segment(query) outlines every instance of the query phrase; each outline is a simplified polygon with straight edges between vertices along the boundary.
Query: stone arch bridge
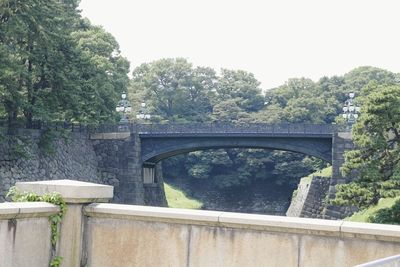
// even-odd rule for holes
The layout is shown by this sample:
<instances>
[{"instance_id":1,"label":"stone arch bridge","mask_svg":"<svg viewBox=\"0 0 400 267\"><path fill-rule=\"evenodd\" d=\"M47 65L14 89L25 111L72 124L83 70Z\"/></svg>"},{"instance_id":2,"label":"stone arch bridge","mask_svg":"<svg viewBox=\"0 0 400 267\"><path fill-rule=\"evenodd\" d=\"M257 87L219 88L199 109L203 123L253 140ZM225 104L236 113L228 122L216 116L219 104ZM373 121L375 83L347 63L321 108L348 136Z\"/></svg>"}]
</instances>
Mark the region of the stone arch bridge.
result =
<instances>
[{"instance_id":1,"label":"stone arch bridge","mask_svg":"<svg viewBox=\"0 0 400 267\"><path fill-rule=\"evenodd\" d=\"M91 135L91 139L104 144L111 143L116 153L111 153L113 158L109 162L116 162L114 170L119 179L120 185L114 189L121 192L120 202L142 204L140 198L147 204L152 201L146 201L146 195L159 194L163 190L161 184L161 168L157 163L169 157L198 150L225 148L262 148L297 152L316 157L332 164L333 168L333 175L330 186L346 182L340 175L339 169L343 162L343 152L353 147L347 133L340 133L335 125L323 124L214 124L200 123L198 124L132 124L109 127L103 126ZM154 199L150 195L147 199Z\"/></svg>"}]
</instances>

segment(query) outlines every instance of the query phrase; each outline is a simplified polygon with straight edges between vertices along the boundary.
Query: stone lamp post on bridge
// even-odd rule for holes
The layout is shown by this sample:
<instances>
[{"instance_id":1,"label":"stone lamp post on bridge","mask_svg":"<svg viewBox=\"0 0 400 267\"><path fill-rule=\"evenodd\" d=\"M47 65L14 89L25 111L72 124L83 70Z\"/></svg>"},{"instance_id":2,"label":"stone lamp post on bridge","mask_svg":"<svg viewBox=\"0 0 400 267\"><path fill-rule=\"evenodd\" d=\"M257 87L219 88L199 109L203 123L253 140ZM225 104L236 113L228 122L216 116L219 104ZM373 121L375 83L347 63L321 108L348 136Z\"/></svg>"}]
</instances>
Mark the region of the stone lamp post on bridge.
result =
<instances>
[{"instance_id":1,"label":"stone lamp post on bridge","mask_svg":"<svg viewBox=\"0 0 400 267\"><path fill-rule=\"evenodd\" d=\"M344 119L345 117L346 123L346 131L351 131L352 126L356 121L359 115L360 111L360 107L354 105L354 100L355 94L354 92L350 92L348 95L349 97L346 101L344 107L343 106L343 111L344 113L342 115Z\"/></svg>"},{"instance_id":2,"label":"stone lamp post on bridge","mask_svg":"<svg viewBox=\"0 0 400 267\"><path fill-rule=\"evenodd\" d=\"M142 102L139 110L139 114L136 115L136 118L139 119L143 120L147 120L151 119L151 115L150 114L149 115L146 107L146 103L144 102Z\"/></svg>"},{"instance_id":3,"label":"stone lamp post on bridge","mask_svg":"<svg viewBox=\"0 0 400 267\"><path fill-rule=\"evenodd\" d=\"M119 124L118 130L120 131L124 131L129 130L128 123L127 113L130 113L132 110L131 103L126 99L127 97L126 93L124 91L121 95L121 100L119 101L118 102L116 109L117 112L121 113L120 126Z\"/></svg>"}]
</instances>

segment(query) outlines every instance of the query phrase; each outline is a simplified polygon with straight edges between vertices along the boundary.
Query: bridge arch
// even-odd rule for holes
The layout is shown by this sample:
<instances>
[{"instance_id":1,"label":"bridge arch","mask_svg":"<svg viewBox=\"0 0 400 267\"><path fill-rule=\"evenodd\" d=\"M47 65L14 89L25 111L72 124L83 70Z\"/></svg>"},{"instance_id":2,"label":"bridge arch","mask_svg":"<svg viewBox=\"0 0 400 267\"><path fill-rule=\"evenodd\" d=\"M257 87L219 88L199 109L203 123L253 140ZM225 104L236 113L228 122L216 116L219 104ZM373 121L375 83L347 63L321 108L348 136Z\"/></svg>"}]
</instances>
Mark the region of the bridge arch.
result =
<instances>
[{"instance_id":1,"label":"bridge arch","mask_svg":"<svg viewBox=\"0 0 400 267\"><path fill-rule=\"evenodd\" d=\"M142 156L141 160L144 165L152 165L164 159L181 154L201 150L227 148L255 148L281 150L301 153L319 158L327 162L332 163L332 138L316 138L294 137L266 137L244 136L223 136L201 137L171 137L145 138L141 138Z\"/></svg>"},{"instance_id":2,"label":"bridge arch","mask_svg":"<svg viewBox=\"0 0 400 267\"><path fill-rule=\"evenodd\" d=\"M245 124L241 125L229 124L201 124L173 125L137 125L131 130L138 135L136 140L140 143L140 163L142 166L143 179L145 183L151 183L155 181L155 167L157 163L164 159L177 155L199 150L229 148L260 148L289 151L301 153L319 158L327 162L332 163L332 143L334 130L331 125L284 124L269 125L265 124Z\"/></svg>"}]
</instances>

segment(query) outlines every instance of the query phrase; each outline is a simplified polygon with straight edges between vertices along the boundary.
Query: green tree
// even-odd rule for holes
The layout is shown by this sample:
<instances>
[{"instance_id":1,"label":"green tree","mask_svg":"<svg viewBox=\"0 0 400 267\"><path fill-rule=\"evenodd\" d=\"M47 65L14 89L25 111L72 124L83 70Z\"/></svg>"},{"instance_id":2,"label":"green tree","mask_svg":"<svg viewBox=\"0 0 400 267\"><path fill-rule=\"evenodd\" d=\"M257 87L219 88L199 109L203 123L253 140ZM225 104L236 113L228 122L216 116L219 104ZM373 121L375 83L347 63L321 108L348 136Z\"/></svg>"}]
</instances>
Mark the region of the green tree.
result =
<instances>
[{"instance_id":1,"label":"green tree","mask_svg":"<svg viewBox=\"0 0 400 267\"><path fill-rule=\"evenodd\" d=\"M117 42L113 36L102 28L97 26L91 26L87 20L79 30L72 33L71 35L76 44L79 60L77 67L79 70L79 92L75 94L76 100L72 102L78 107L69 109L73 118L79 121L89 123L98 123L108 121L114 121L115 117L114 108L122 92L127 90L129 79L127 75L129 71L129 62L120 55L119 46Z\"/></svg>"},{"instance_id":2,"label":"green tree","mask_svg":"<svg viewBox=\"0 0 400 267\"><path fill-rule=\"evenodd\" d=\"M236 103L240 102L241 101L237 98L232 98L234 99L230 99L224 100L216 104L213 108L212 118L213 122L222 123L234 123L245 122L248 117L249 119L249 114L244 110Z\"/></svg>"},{"instance_id":3,"label":"green tree","mask_svg":"<svg viewBox=\"0 0 400 267\"><path fill-rule=\"evenodd\" d=\"M374 81L382 85L393 85L396 81L396 74L386 70L379 68L368 66L363 66L354 69L344 75L344 80L347 86L353 90L353 91L358 92L362 90L366 85L372 81Z\"/></svg>"},{"instance_id":4,"label":"green tree","mask_svg":"<svg viewBox=\"0 0 400 267\"><path fill-rule=\"evenodd\" d=\"M212 109L211 102L215 81L215 73L213 69L200 67L194 68L186 59L178 58L176 59L163 59L150 63L146 63L136 68L133 72L133 77L130 89L134 98L138 95L145 97L150 100L150 106L155 114L161 117L161 119L169 121L204 121L208 116Z\"/></svg>"},{"instance_id":5,"label":"green tree","mask_svg":"<svg viewBox=\"0 0 400 267\"><path fill-rule=\"evenodd\" d=\"M345 157L346 161L342 168L343 174L348 175L352 173L359 177L353 183L339 186L337 196L336 202L340 204L353 204L363 208L377 203L381 197L393 196L400 193L400 148L399 144L400 138L400 86L378 86L368 95L363 99L362 103L361 116L352 129L353 139L357 149L346 153Z\"/></svg>"},{"instance_id":6,"label":"green tree","mask_svg":"<svg viewBox=\"0 0 400 267\"><path fill-rule=\"evenodd\" d=\"M260 86L260 82L256 79L252 73L247 72L240 70L236 71L232 70L222 69L221 71L221 75L218 79L217 89L216 87L218 101L226 101L231 99L235 99L236 105L243 110L247 112L254 112L259 110L263 107L264 103L264 98L261 92Z\"/></svg>"},{"instance_id":7,"label":"green tree","mask_svg":"<svg viewBox=\"0 0 400 267\"><path fill-rule=\"evenodd\" d=\"M9 120L14 120L22 111L29 127L34 118L50 114L57 103L57 98L67 94L66 88L59 86L61 77L72 81L67 65L70 41L69 34L74 25L75 17L70 16L76 1L57 1L29 0L25 1L5 0L0 3L1 17L0 31L2 38L0 39L1 53L6 53L5 63L9 66L0 66L2 70L3 90L5 97L2 102L8 114Z\"/></svg>"},{"instance_id":8,"label":"green tree","mask_svg":"<svg viewBox=\"0 0 400 267\"><path fill-rule=\"evenodd\" d=\"M23 1L5 0L0 2L0 115L5 112L11 125L19 117L24 118L28 127L32 126L33 120L49 121L58 120L92 122L109 120L115 116L113 112L117 98L117 93L125 89L128 82L127 74L129 66L128 62L118 55L118 45L113 37L100 28L91 26L89 21L81 19L78 9L79 0L29 0Z\"/></svg>"}]
</instances>

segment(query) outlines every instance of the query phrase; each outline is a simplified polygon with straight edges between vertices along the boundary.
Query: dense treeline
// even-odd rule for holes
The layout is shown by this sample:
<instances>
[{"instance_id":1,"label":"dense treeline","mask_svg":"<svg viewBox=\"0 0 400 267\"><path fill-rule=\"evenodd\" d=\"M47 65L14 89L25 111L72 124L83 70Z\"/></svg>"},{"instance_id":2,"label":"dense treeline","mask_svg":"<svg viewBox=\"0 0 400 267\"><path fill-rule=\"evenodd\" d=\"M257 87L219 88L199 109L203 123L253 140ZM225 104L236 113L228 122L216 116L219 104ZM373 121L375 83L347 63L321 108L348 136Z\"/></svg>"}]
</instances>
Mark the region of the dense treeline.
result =
<instances>
[{"instance_id":1,"label":"dense treeline","mask_svg":"<svg viewBox=\"0 0 400 267\"><path fill-rule=\"evenodd\" d=\"M218 75L213 69L194 66L185 59L164 59L149 63L143 64L134 70L130 90L130 94L135 107L142 101L146 101L149 113L153 114L153 121L162 122L224 122L243 123L254 122L277 123L342 123L340 114L349 92L354 92L360 97L367 94L361 88L377 85L392 85L398 82L398 75L382 69L370 67L356 68L343 76L325 77L316 82L306 78L290 79L283 85L263 93L257 80L252 73L222 69ZM239 189L250 185L253 181L269 179L280 185L296 186L299 178L327 165L320 160L295 153L254 149L221 149L193 152L186 156L179 156L165 160L164 167L166 177L188 177L194 181L208 181L223 191Z\"/></svg>"},{"instance_id":2,"label":"dense treeline","mask_svg":"<svg viewBox=\"0 0 400 267\"><path fill-rule=\"evenodd\" d=\"M49 121L61 121L95 123L115 120L115 104L121 92L125 90L128 83L129 62L120 56L118 44L112 35L81 17L78 8L79 0L2 0L0 4L0 117L6 117L11 125L18 120L23 120L29 128L34 120Z\"/></svg>"}]
</instances>

